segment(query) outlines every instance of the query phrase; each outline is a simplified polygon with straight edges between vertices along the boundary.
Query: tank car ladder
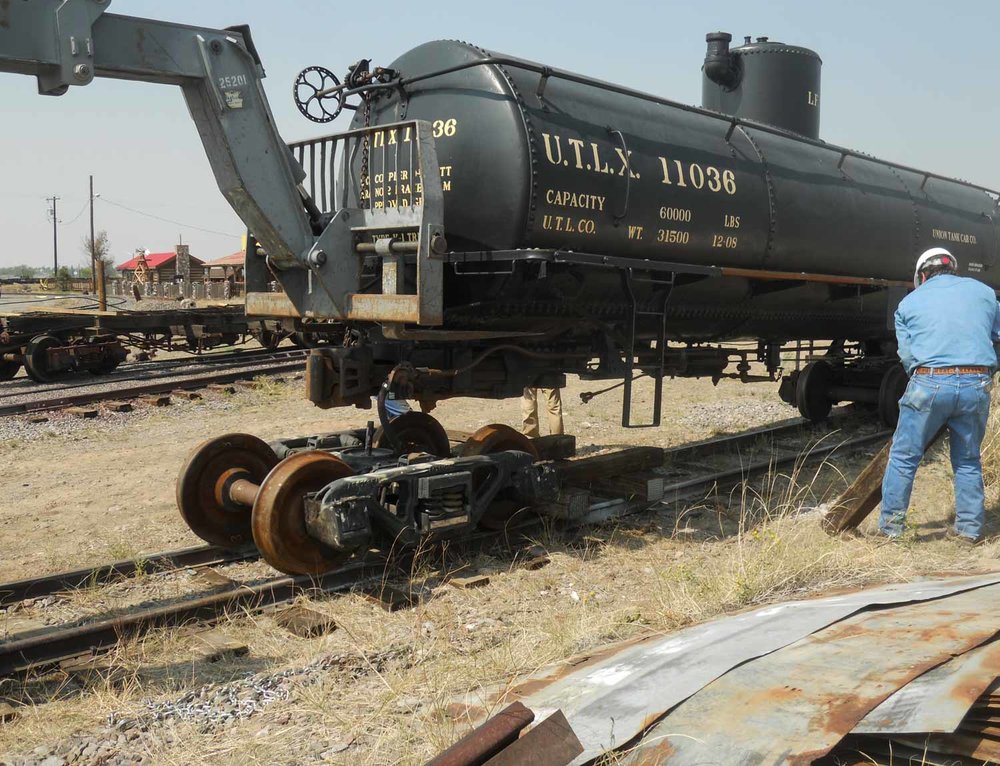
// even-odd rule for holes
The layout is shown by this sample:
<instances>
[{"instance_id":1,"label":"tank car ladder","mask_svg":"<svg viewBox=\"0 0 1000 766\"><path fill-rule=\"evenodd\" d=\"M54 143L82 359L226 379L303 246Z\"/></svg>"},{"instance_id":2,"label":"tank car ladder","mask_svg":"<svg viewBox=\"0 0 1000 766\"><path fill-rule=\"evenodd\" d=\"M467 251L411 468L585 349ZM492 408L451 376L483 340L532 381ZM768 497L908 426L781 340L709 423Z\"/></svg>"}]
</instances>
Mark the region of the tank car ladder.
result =
<instances>
[{"instance_id":1,"label":"tank car ladder","mask_svg":"<svg viewBox=\"0 0 1000 766\"><path fill-rule=\"evenodd\" d=\"M622 283L630 304L630 317L623 383L624 387L622 410L622 428L636 428L657 427L661 424L662 407L663 379L666 373L666 310L676 277L671 271L668 278L641 278L635 276L635 269L627 268L621 272ZM659 319L657 330L656 346L658 358L654 379L654 396L652 417L649 423L633 423L631 417L632 399L636 354L636 334L638 317L654 317ZM662 302L657 311L641 310L635 292L635 283L653 284L655 296L657 286L663 288Z\"/></svg>"}]
</instances>

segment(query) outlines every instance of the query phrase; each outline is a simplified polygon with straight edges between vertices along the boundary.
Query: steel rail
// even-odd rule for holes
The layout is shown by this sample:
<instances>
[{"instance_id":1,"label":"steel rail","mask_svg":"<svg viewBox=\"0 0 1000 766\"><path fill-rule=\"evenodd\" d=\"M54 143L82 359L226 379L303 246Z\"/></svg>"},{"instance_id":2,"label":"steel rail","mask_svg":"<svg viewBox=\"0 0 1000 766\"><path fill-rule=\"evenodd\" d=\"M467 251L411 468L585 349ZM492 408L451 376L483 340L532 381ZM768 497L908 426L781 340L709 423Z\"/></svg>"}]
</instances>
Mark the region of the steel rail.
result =
<instances>
[{"instance_id":1,"label":"steel rail","mask_svg":"<svg viewBox=\"0 0 1000 766\"><path fill-rule=\"evenodd\" d=\"M834 411L823 423L812 423L801 418L797 418L751 429L733 434L727 434L664 449L665 460L675 460L716 453L724 449L733 449L745 444L751 444L760 439L771 439L797 433L824 429L827 435L838 431L842 421L848 421L857 415L844 411ZM833 430L827 430L830 425L835 426Z\"/></svg>"},{"instance_id":2,"label":"steel rail","mask_svg":"<svg viewBox=\"0 0 1000 766\"><path fill-rule=\"evenodd\" d=\"M110 389L82 394L75 394L8 405L0 406L0 416L32 413L97 402L131 398L149 394L167 393L174 390L202 387L211 383L229 383L262 375L299 371L303 369L304 359L255 367L180 376L175 378L124 388Z\"/></svg>"},{"instance_id":3,"label":"steel rail","mask_svg":"<svg viewBox=\"0 0 1000 766\"><path fill-rule=\"evenodd\" d=\"M827 445L813 447L802 453L782 455L773 455L769 458L755 461L738 467L714 472L701 477L695 477L664 486L664 499L668 498L670 493L680 493L708 488L714 484L724 482L730 479L741 479L769 470L786 467L790 465L811 463L828 457L839 450L856 448L886 441L892 436L892 430L883 430L875 433L863 435ZM672 500L685 499L686 494L673 497Z\"/></svg>"},{"instance_id":4,"label":"steel rail","mask_svg":"<svg viewBox=\"0 0 1000 766\"><path fill-rule=\"evenodd\" d=\"M387 560L379 557L350 563L335 571L322 576L277 577L251 585L239 584L225 590L167 606L159 606L85 624L32 631L16 636L13 640L0 644L0 678L54 665L59 662L87 655L119 644L123 639L139 635L155 628L176 626L191 622L210 624L222 619L231 612L243 610L257 610L289 601L306 592L336 593L347 589L385 572Z\"/></svg>"},{"instance_id":5,"label":"steel rail","mask_svg":"<svg viewBox=\"0 0 1000 766\"><path fill-rule=\"evenodd\" d=\"M181 375L189 375L209 371L215 372L236 367L305 359L309 355L307 350L290 350L279 352L273 352L236 354L232 352L217 355L211 362L208 357L194 357L157 361L127 363L107 375L93 376L88 373L85 377L83 371L68 373L67 379L57 378L50 382L37 382L26 376L0 382L0 400L9 396L20 396L32 394L47 394L121 383L132 381L148 381Z\"/></svg>"},{"instance_id":6,"label":"steel rail","mask_svg":"<svg viewBox=\"0 0 1000 766\"><path fill-rule=\"evenodd\" d=\"M766 459L754 461L735 468L712 471L668 484L664 483L662 500L642 503L632 511L628 510L629 501L619 498L593 504L589 513L578 522L584 524L599 523L659 505L674 505L680 502L702 498L716 486L732 480L744 481L764 473L790 466L811 464L829 457L835 452L863 447L888 440L893 435L891 429L876 432L821 446L816 446L804 452L781 455L772 455Z\"/></svg>"},{"instance_id":7,"label":"steel rail","mask_svg":"<svg viewBox=\"0 0 1000 766\"><path fill-rule=\"evenodd\" d=\"M201 545L170 551L156 553L89 568L84 568L0 584L0 609L28 599L44 597L59 592L102 585L126 579L139 574L159 573L194 567L212 566L257 558L260 554L254 549L245 548L229 550L210 545Z\"/></svg>"}]
</instances>

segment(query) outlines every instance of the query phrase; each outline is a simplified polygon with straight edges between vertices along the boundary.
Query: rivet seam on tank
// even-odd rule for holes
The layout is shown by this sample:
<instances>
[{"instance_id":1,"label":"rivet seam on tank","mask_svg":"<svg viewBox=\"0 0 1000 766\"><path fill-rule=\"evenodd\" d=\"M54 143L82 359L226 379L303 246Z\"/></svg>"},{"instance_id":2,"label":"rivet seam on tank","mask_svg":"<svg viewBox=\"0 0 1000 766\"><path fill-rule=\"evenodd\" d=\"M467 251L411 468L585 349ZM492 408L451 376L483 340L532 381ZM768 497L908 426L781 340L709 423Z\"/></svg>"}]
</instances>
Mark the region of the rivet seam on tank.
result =
<instances>
[{"instance_id":1,"label":"rivet seam on tank","mask_svg":"<svg viewBox=\"0 0 1000 766\"><path fill-rule=\"evenodd\" d=\"M767 244L765 248L765 263L772 254L777 225L776 215L777 209L777 204L775 191L768 163L761 149L744 126L740 125L738 129L746 138L757 154L763 170L765 183L768 193L769 215L769 227Z\"/></svg>"},{"instance_id":2,"label":"rivet seam on tank","mask_svg":"<svg viewBox=\"0 0 1000 766\"><path fill-rule=\"evenodd\" d=\"M914 221L913 240L912 253L915 257L920 244L920 235L921 221L919 207L908 186L895 167L890 165L889 168L893 176L897 178L910 201L913 209Z\"/></svg>"},{"instance_id":3,"label":"rivet seam on tank","mask_svg":"<svg viewBox=\"0 0 1000 766\"><path fill-rule=\"evenodd\" d=\"M538 180L537 171L538 162L536 149L535 130L528 113L526 104L510 73L502 65L496 67L503 75L516 99L525 128L529 155L530 179L530 188L529 207L526 225L526 234L532 232L536 216ZM485 55L490 55L485 51L481 51Z\"/></svg>"},{"instance_id":4,"label":"rivet seam on tank","mask_svg":"<svg viewBox=\"0 0 1000 766\"><path fill-rule=\"evenodd\" d=\"M733 49L732 52L742 56L759 55L764 55L772 53L783 53L797 55L801 55L819 60L822 65L822 58L813 51L810 51L799 48L790 48L786 47L778 48L769 48L765 49L745 50Z\"/></svg>"}]
</instances>

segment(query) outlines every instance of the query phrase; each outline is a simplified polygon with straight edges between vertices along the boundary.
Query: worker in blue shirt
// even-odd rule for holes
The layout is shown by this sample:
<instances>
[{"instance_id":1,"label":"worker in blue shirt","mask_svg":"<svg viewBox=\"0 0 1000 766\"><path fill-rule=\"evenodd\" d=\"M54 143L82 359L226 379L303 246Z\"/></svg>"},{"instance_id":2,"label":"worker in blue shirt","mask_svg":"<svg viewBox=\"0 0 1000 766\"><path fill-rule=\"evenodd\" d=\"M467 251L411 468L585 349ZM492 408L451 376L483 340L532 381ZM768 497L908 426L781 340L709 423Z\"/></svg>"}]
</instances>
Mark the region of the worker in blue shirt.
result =
<instances>
[{"instance_id":1,"label":"worker in blue shirt","mask_svg":"<svg viewBox=\"0 0 1000 766\"><path fill-rule=\"evenodd\" d=\"M899 405L899 417L883 482L879 527L882 534L897 539L903 531L915 473L928 444L943 426L949 429L950 453L954 476L956 519L950 537L974 545L982 540L984 523L984 491L980 452L988 418L993 374L997 367L997 345L1000 341L1000 310L994 290L980 281L956 276L958 263L950 252L942 248L931 248L918 257L914 277L915 290L902 300L894 316L899 358L911 378Z\"/></svg>"}]
</instances>

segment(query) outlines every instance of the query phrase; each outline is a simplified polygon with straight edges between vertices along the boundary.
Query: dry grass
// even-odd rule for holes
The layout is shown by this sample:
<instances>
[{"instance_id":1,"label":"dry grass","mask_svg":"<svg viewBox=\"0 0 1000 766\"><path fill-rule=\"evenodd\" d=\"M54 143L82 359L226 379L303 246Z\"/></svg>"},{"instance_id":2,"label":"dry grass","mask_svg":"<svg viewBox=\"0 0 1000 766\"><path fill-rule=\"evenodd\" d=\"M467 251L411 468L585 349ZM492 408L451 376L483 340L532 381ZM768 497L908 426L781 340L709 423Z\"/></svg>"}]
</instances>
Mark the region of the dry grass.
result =
<instances>
[{"instance_id":1,"label":"dry grass","mask_svg":"<svg viewBox=\"0 0 1000 766\"><path fill-rule=\"evenodd\" d=\"M156 763L248 764L341 763L355 765L421 763L465 731L467 721L451 719L448 706L461 697L490 701L497 691L543 666L645 632L663 632L749 607L829 590L911 578L944 570L976 571L994 567L998 542L971 550L944 539L940 533L950 521L950 478L946 448L937 448L918 477L910 536L903 544L883 545L867 536L832 538L821 531L817 514L804 512L839 491L861 462L771 472L765 479L744 482L731 494L711 496L684 509L637 517L572 538L545 531L536 542L547 550L552 563L537 572L519 568L509 553L493 550L464 563L461 574L488 573L492 581L484 588L460 591L444 582L459 567L457 555L428 552L418 559L408 586L420 603L412 608L389 614L358 595L309 602L309 606L334 616L340 628L329 636L308 640L289 637L269 616L234 615L225 628L250 646L248 657L211 664L191 661L190 638L182 631L169 631L124 645L115 655L116 677L78 686L66 683L0 691L33 699L16 725L0 729L0 751L27 752L39 743L52 743L77 731L98 731L109 714L140 714L145 699L169 700L207 683L218 684L250 674L303 666L326 654L346 658L248 719L220 728L186 724L153 726L142 745ZM991 482L1000 474L1000 422L993 422L983 456ZM995 493L991 491L991 515L996 513Z\"/></svg>"}]
</instances>

